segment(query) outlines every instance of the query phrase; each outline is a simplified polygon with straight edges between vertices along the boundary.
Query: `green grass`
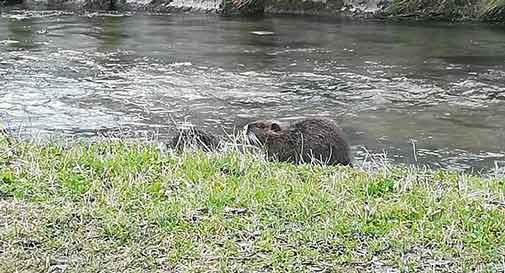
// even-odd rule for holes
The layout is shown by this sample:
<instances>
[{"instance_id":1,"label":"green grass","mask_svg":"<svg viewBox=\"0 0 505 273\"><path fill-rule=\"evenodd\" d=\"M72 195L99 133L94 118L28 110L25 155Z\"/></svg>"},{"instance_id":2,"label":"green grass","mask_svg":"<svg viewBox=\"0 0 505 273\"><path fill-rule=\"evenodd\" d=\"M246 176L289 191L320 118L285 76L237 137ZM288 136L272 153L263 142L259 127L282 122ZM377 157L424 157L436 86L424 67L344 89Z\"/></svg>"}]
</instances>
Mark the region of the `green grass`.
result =
<instances>
[{"instance_id":1,"label":"green grass","mask_svg":"<svg viewBox=\"0 0 505 273\"><path fill-rule=\"evenodd\" d=\"M229 152L221 154L190 153L176 154L153 145L117 140L104 140L95 144L33 144L0 138L0 272L366 272L388 272L391 268L403 272L496 272L503 269L505 252L505 178L487 179L444 171L425 171L399 167L368 171L346 167L325 167L265 162L252 155Z\"/></svg>"}]
</instances>

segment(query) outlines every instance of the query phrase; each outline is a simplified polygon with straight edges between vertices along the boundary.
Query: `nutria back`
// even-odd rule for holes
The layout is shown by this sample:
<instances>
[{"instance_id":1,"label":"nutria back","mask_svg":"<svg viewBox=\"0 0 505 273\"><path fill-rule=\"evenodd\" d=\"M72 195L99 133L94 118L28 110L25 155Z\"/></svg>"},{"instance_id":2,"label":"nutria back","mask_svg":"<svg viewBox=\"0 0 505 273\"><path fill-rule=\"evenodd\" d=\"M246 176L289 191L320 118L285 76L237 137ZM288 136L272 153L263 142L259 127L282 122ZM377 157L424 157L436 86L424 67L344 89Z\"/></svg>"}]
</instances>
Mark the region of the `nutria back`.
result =
<instances>
[{"instance_id":1,"label":"nutria back","mask_svg":"<svg viewBox=\"0 0 505 273\"><path fill-rule=\"evenodd\" d=\"M344 136L343 132L334 121L323 118L308 118L292 123L285 123L274 120L261 120L250 123L245 126L245 130L246 138L250 144L264 147L268 157L274 159L281 161L297 163L320 163L332 165L338 164L347 165L351 165L352 159L349 146Z\"/></svg>"}]
</instances>

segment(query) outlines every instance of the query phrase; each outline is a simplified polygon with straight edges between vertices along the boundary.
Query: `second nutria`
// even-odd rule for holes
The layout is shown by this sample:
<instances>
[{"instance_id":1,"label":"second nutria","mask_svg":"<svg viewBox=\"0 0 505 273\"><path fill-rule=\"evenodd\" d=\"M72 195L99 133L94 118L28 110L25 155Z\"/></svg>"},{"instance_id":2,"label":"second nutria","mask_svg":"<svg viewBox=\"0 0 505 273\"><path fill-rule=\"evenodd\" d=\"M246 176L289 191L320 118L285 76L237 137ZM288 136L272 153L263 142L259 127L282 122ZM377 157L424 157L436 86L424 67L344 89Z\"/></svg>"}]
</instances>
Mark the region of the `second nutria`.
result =
<instances>
[{"instance_id":1,"label":"second nutria","mask_svg":"<svg viewBox=\"0 0 505 273\"><path fill-rule=\"evenodd\" d=\"M323 118L307 118L290 124L281 122L274 120L261 120L250 123L245 126L244 131L247 140L250 144L264 147L268 157L287 162L302 163L310 163L312 162L333 165L338 164L347 165L351 165L351 160L350 148L341 129L337 125L334 121Z\"/></svg>"},{"instance_id":2,"label":"second nutria","mask_svg":"<svg viewBox=\"0 0 505 273\"><path fill-rule=\"evenodd\" d=\"M172 147L180 150L187 147L201 149L205 151L212 151L218 148L219 143L219 139L214 135L202 130L191 127L187 128L179 129L176 135L172 139L171 143Z\"/></svg>"}]
</instances>

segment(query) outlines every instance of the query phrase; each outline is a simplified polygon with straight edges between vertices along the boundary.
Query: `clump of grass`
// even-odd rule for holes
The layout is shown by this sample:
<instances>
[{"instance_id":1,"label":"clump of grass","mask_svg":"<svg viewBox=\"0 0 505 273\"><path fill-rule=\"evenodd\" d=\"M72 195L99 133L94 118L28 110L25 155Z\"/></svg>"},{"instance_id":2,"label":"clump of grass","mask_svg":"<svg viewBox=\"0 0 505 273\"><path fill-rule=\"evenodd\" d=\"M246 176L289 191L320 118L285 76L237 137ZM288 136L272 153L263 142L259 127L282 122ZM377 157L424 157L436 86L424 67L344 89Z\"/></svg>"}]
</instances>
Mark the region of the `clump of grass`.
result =
<instances>
[{"instance_id":1,"label":"clump of grass","mask_svg":"<svg viewBox=\"0 0 505 273\"><path fill-rule=\"evenodd\" d=\"M150 144L121 140L103 140L96 143L78 143L61 145L54 142L42 144L15 141L0 135L0 272L130 272L153 271L214 272L260 271L287 272L343 271L384 272L391 269L406 272L442 271L449 272L495 272L504 266L505 246L505 179L499 177L487 179L445 171L433 171L390 166L380 171L366 171L358 168L284 164L260 160L254 155L232 149L222 153L184 152L178 153Z\"/></svg>"},{"instance_id":2,"label":"clump of grass","mask_svg":"<svg viewBox=\"0 0 505 273\"><path fill-rule=\"evenodd\" d=\"M488 21L497 21L504 22L505 20L505 0L486 0L482 10L481 18Z\"/></svg>"},{"instance_id":3,"label":"clump of grass","mask_svg":"<svg viewBox=\"0 0 505 273\"><path fill-rule=\"evenodd\" d=\"M471 19L475 20L480 19L497 21L501 21L505 20L505 0L445 0L441 1L427 0L393 0L392 2L385 11L386 15L395 16L425 18L437 18L447 20L454 20Z\"/></svg>"}]
</instances>

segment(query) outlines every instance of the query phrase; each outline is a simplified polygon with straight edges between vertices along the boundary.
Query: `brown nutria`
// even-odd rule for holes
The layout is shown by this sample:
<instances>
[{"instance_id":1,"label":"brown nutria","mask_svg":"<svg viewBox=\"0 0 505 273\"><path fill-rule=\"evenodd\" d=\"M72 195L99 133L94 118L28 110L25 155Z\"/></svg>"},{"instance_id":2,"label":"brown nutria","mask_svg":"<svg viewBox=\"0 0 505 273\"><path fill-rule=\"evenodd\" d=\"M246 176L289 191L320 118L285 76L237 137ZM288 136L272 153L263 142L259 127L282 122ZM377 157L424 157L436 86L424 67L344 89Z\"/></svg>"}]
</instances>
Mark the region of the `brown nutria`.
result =
<instances>
[{"instance_id":1,"label":"brown nutria","mask_svg":"<svg viewBox=\"0 0 505 273\"><path fill-rule=\"evenodd\" d=\"M268 157L287 162L300 163L320 163L332 165L338 164L347 165L351 165L351 160L350 148L347 142L344 138L342 131L333 120L321 118L307 118L290 124L283 123L275 120L260 120L247 124L244 128L244 133L249 144L256 145L264 147Z\"/></svg>"},{"instance_id":2,"label":"brown nutria","mask_svg":"<svg viewBox=\"0 0 505 273\"><path fill-rule=\"evenodd\" d=\"M186 128L182 129L179 129L176 135L172 138L171 145L175 148L181 150L186 147L201 149L205 151L212 151L218 148L219 143L219 139L215 136L205 131L199 129L193 128Z\"/></svg>"}]
</instances>

